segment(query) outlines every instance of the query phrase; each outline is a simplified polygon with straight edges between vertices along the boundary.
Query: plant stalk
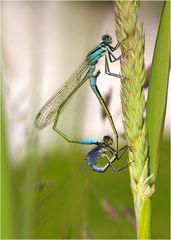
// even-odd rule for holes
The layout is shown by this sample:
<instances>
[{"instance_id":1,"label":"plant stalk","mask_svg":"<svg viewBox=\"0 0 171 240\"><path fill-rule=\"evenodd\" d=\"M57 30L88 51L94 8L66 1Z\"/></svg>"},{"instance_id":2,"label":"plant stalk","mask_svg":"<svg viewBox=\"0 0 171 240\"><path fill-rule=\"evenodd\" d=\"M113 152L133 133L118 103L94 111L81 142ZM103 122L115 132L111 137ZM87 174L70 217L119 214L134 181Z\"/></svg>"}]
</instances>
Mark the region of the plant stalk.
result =
<instances>
[{"instance_id":1,"label":"plant stalk","mask_svg":"<svg viewBox=\"0 0 171 240\"><path fill-rule=\"evenodd\" d=\"M145 41L142 24L138 27L136 26L139 6L139 1L115 1L116 27L116 33L118 42L122 42L121 49L124 58L121 61L121 69L123 77L121 81L121 100L123 115L123 121L125 134L129 148L128 154L129 158L130 183L134 200L134 205L136 218L137 232L137 239L150 239L151 235L151 197L154 191L153 176L150 176L149 163L146 122L143 116L145 108L145 98L143 90L146 75L144 63L144 45Z\"/></svg>"}]
</instances>

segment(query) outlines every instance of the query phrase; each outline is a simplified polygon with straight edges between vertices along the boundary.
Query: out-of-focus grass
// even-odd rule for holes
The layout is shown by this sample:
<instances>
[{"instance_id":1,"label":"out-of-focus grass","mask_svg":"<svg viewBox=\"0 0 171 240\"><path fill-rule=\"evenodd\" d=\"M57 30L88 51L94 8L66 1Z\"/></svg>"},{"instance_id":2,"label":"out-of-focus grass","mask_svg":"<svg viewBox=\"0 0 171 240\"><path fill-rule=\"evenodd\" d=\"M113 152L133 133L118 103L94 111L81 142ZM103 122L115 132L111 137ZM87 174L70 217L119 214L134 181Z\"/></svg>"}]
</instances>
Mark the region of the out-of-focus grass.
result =
<instances>
[{"instance_id":1,"label":"out-of-focus grass","mask_svg":"<svg viewBox=\"0 0 171 240\"><path fill-rule=\"evenodd\" d=\"M37 178L34 186L37 193L37 199L33 205L33 209L35 217L35 221L32 225L32 237L37 238L80 238L84 237L91 238L135 238L136 234L135 229L132 223L133 217L128 208L133 208L132 201L132 197L130 193L129 179L128 170L115 174L110 170L104 174L100 174L93 172L89 169L81 170L78 165L85 159L85 152L81 151L81 147L72 144L73 148L67 152L61 147L43 157L37 166L36 172ZM169 184L169 139L166 139L163 144L162 153L162 165L160 166L159 179L156 192L153 199L153 209L152 220L153 224L152 235L153 238L169 238L169 193L170 189ZM15 210L16 228L19 238L21 233L23 214L22 203L23 195L26 195L29 190L30 185L26 186L23 181L26 170L26 163L14 170L15 175L13 183L15 194ZM104 201L109 202L113 207L107 214L102 203ZM112 210L116 216L115 221L112 217ZM120 164L126 161L122 159ZM125 212L127 208L127 215Z\"/></svg>"},{"instance_id":2,"label":"out-of-focus grass","mask_svg":"<svg viewBox=\"0 0 171 240\"><path fill-rule=\"evenodd\" d=\"M166 138L162 145L161 153L160 158L161 158L161 162L159 170L157 183L156 188L156 192L153 196L152 201L153 208L152 206L152 237L155 238L161 239L165 238L166 239L170 239L170 209L170 141L169 137L167 138Z\"/></svg>"},{"instance_id":3,"label":"out-of-focus grass","mask_svg":"<svg viewBox=\"0 0 171 240\"><path fill-rule=\"evenodd\" d=\"M6 130L6 121L4 111L4 103L2 100L1 105L1 155L1 217L2 221L1 222L1 237L2 239L6 238L10 238L14 237L14 221L13 206L12 195L13 197L12 188L12 181L11 183L12 178L11 173L12 175L12 171L9 160L10 158L8 146L8 140Z\"/></svg>"}]
</instances>

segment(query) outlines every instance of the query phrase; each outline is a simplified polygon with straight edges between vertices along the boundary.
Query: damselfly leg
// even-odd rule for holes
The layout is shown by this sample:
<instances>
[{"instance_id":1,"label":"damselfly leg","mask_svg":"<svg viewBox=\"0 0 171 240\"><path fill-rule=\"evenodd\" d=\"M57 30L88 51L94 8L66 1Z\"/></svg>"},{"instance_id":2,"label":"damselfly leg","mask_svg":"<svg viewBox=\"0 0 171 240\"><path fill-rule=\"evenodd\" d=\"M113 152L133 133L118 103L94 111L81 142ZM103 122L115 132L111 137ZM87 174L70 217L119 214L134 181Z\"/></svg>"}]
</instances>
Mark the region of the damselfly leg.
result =
<instances>
[{"instance_id":1,"label":"damselfly leg","mask_svg":"<svg viewBox=\"0 0 171 240\"><path fill-rule=\"evenodd\" d=\"M114 143L115 145L115 150L118 151L118 134L112 117L108 108L105 103L103 98L97 86L97 77L99 74L98 75L96 74L97 75L93 74L95 75L90 78L90 83L91 87L97 98L103 110L111 125L112 129L114 133L115 139Z\"/></svg>"}]
</instances>

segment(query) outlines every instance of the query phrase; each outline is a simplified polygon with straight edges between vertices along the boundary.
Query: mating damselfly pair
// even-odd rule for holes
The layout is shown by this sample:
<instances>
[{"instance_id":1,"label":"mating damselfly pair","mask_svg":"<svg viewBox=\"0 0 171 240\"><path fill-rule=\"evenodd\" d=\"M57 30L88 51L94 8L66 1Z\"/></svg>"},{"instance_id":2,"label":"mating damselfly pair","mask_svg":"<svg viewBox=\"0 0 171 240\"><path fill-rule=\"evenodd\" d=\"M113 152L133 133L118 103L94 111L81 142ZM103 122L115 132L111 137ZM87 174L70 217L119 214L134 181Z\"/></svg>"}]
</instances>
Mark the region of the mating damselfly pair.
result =
<instances>
[{"instance_id":1,"label":"mating damselfly pair","mask_svg":"<svg viewBox=\"0 0 171 240\"><path fill-rule=\"evenodd\" d=\"M113 52L117 50L124 40L116 45L115 47L111 46L112 38L108 35L104 35L100 44L88 53L85 60L75 71L71 76L52 96L46 103L42 108L37 115L35 119L35 125L38 129L42 129L49 125L49 124L53 122L53 130L63 137L66 140L71 143L76 143L90 145L96 145L96 147L88 153L86 160L91 169L97 172L102 172L106 171L110 166L114 172L121 170L128 166L124 166L118 169L115 169L112 164L114 161L120 159L122 155L126 150L128 146L118 149L118 133L115 126L113 119L107 106L97 86L97 79L101 71L96 69L96 67L99 59L103 57L105 58L105 73L111 76L119 78L125 78L119 74L114 73L110 72L109 63L113 63L119 60L123 57L123 54L118 57L114 56ZM104 136L102 141L95 139L79 139L68 136L57 128L58 119L66 104L74 94L89 78L91 88L95 94L105 114L109 121L113 131L114 135L114 140L109 136ZM103 166L98 167L97 165L100 158L105 157L107 163ZM119 157L120 151L121 153Z\"/></svg>"}]
</instances>

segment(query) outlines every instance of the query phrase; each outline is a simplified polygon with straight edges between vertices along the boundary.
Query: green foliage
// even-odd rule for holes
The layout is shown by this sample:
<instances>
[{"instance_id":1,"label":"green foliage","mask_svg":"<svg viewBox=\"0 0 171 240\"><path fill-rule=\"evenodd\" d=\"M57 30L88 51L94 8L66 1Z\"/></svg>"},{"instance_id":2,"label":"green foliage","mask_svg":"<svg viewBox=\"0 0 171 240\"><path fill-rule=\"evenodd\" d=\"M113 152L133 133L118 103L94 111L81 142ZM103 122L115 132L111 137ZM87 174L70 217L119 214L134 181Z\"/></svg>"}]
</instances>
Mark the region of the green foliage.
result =
<instances>
[{"instance_id":1,"label":"green foliage","mask_svg":"<svg viewBox=\"0 0 171 240\"><path fill-rule=\"evenodd\" d=\"M6 136L6 123L3 117L2 122L2 140L1 144L2 152L2 199L2 238L47 238L51 239L64 238L135 238L136 234L135 225L135 218L132 209L133 209L132 198L130 194L128 170L115 174L110 170L104 174L100 174L93 172L89 169L84 170L78 167L81 161L85 158L86 153L80 150L78 152L76 145L72 145L74 148L67 151L60 146L56 146L56 150L39 158L36 151L29 152L21 165L14 167L10 162L8 143ZM156 173L158 166L164 119L167 90L168 64L169 8L169 2L167 2L164 10L157 41L155 51L150 82L150 86L148 100L147 123L149 135L151 169ZM154 239L168 239L170 226L169 221L170 216L168 210L170 205L169 198L170 189L169 182L169 169L170 139L165 139L162 150L161 155L162 160L160 165L157 190L152 200L153 205L152 212L152 235ZM126 157L117 163L123 165Z\"/></svg>"},{"instance_id":2,"label":"green foliage","mask_svg":"<svg viewBox=\"0 0 171 240\"><path fill-rule=\"evenodd\" d=\"M167 97L168 82L169 66L170 40L170 1L166 1L164 5L163 12L161 18L160 25L156 42L151 71L151 74L149 82L149 86L147 106L147 126L149 139L150 163L150 168L152 174L153 172L156 179L158 169L162 139L164 123L166 107Z\"/></svg>"},{"instance_id":3,"label":"green foliage","mask_svg":"<svg viewBox=\"0 0 171 240\"><path fill-rule=\"evenodd\" d=\"M56 150L46 155L37 166L37 175L34 186L37 195L36 200L32 206L34 213L34 217L32 220L31 236L34 238L83 238L83 236L88 235L93 238L135 238L136 234L135 227L135 220L133 210L132 198L130 194L129 181L129 175L127 170L123 171L116 175L110 170L104 174L99 174L91 171L89 168L84 170L79 167L81 160L85 159L85 152L76 150L76 145L73 150L67 152L60 147ZM169 142L167 139L163 146L162 157L165 161L160 170L158 185L158 190L155 194L153 202L153 228L152 233L155 238L168 238L169 236L169 181L169 171L168 167L169 161ZM27 171L28 164L24 163L18 168L14 169L15 173L13 182L16 213L15 219L16 219L17 238L21 237L25 209L22 208L24 199L22 195L26 195L30 190L31 186L25 184L23 180ZM115 219L104 209L104 202L109 202L117 215ZM126 156L117 164L123 165L126 160ZM159 210L163 204L162 214Z\"/></svg>"}]
</instances>

